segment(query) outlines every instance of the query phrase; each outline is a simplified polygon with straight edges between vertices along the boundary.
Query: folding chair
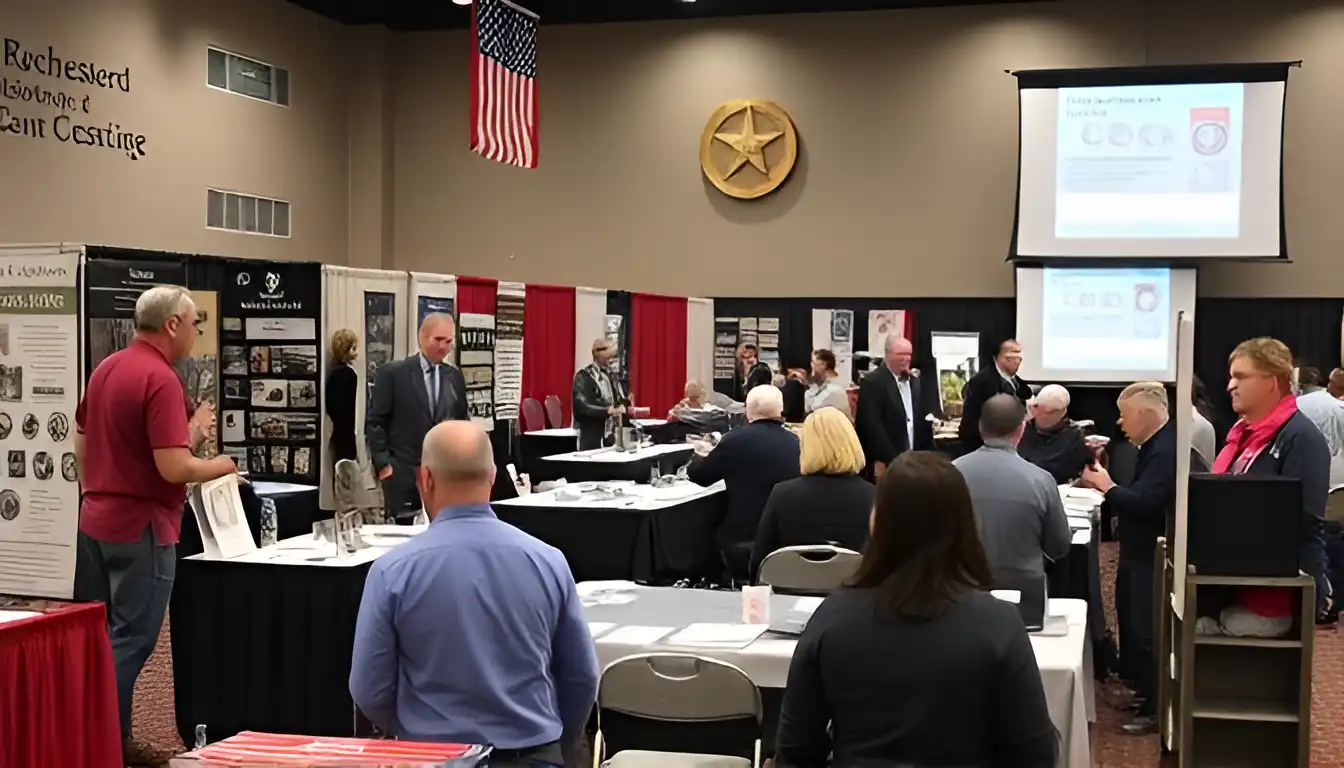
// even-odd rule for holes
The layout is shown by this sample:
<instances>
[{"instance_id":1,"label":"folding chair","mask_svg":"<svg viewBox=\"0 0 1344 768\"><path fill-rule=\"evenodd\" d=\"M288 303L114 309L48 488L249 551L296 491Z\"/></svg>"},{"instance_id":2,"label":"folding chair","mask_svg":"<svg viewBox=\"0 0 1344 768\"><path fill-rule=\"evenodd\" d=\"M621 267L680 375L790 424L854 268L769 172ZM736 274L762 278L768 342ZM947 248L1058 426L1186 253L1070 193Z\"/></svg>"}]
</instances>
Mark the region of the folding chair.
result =
<instances>
[{"instance_id":1,"label":"folding chair","mask_svg":"<svg viewBox=\"0 0 1344 768\"><path fill-rule=\"evenodd\" d=\"M534 398L529 397L524 399L522 406L522 410L523 432L529 432L538 431L546 428L545 415L541 403Z\"/></svg>"},{"instance_id":2,"label":"folding chair","mask_svg":"<svg viewBox=\"0 0 1344 768\"><path fill-rule=\"evenodd\" d=\"M783 594L823 596L837 589L854 573L862 559L860 554L851 550L831 545L805 545L781 548L771 553L762 561L757 577L757 583L770 585L774 591Z\"/></svg>"},{"instance_id":3,"label":"folding chair","mask_svg":"<svg viewBox=\"0 0 1344 768\"><path fill-rule=\"evenodd\" d=\"M1338 485L1329 490L1327 498L1327 504L1325 512L1325 520L1333 522L1344 523L1344 485Z\"/></svg>"},{"instance_id":4,"label":"folding chair","mask_svg":"<svg viewBox=\"0 0 1344 768\"><path fill-rule=\"evenodd\" d=\"M615 661L604 670L600 678L597 705L598 730L593 745L593 768L759 768L761 757L761 724L763 708L759 689L741 669L721 661L688 654L656 653L629 656ZM683 745L708 743L722 743L737 756L683 752ZM628 743L667 748L663 750L621 749L608 759L605 755L608 744L623 746ZM641 731L636 738L621 731Z\"/></svg>"},{"instance_id":5,"label":"folding chair","mask_svg":"<svg viewBox=\"0 0 1344 768\"><path fill-rule=\"evenodd\" d=\"M551 394L545 397L544 403L547 419L551 428L562 428L566 426L564 423L562 404L558 396Z\"/></svg>"}]
</instances>

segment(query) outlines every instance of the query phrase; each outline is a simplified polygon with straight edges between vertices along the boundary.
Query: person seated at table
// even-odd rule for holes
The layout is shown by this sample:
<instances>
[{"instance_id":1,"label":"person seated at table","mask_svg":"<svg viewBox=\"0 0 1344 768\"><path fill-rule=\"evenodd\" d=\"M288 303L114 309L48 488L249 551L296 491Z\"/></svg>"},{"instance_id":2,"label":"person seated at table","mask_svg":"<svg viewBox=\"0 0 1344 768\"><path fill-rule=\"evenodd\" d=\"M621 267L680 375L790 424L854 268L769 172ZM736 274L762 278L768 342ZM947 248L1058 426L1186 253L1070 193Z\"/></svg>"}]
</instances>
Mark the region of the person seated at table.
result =
<instances>
[{"instance_id":1,"label":"person seated at table","mask_svg":"<svg viewBox=\"0 0 1344 768\"><path fill-rule=\"evenodd\" d=\"M980 448L955 460L953 464L964 476L973 501L974 515L980 539L987 555L996 584L1022 583L1023 577L1045 577L1045 562L1059 560L1069 553L1072 536L1057 484L1047 471L1031 464L1017 453L1016 447L1028 427L1024 424L1025 410L1015 395L994 395L981 406L979 431L983 444Z\"/></svg>"},{"instance_id":2,"label":"person seated at table","mask_svg":"<svg viewBox=\"0 0 1344 768\"><path fill-rule=\"evenodd\" d=\"M591 349L592 362L575 373L572 388L572 403L573 423L578 435L577 444L579 450L594 450L607 444L607 427L609 418L626 414L626 397L621 389L620 384L612 374L610 365L617 352L617 343L605 338L599 338L593 342Z\"/></svg>"},{"instance_id":3,"label":"person seated at table","mask_svg":"<svg viewBox=\"0 0 1344 768\"><path fill-rule=\"evenodd\" d=\"M427 530L377 559L368 572L356 626L349 685L353 700L366 717L390 736L407 740L494 746L492 761L505 760L531 766L564 766L562 748L581 735L595 702L599 669L595 649L570 570L561 552L497 518L489 503L496 472L490 440L478 424L451 420L433 427L425 438L417 480L430 522Z\"/></svg>"},{"instance_id":4,"label":"person seated at table","mask_svg":"<svg viewBox=\"0 0 1344 768\"><path fill-rule=\"evenodd\" d=\"M752 551L750 573L755 577L765 556L783 547L812 544L831 544L861 552L868 538L868 520L875 492L874 486L860 476L865 466L865 457L852 424L842 412L835 408L824 407L807 416L802 426L800 477L777 484L767 499Z\"/></svg>"},{"instance_id":5,"label":"person seated at table","mask_svg":"<svg viewBox=\"0 0 1344 768\"><path fill-rule=\"evenodd\" d=\"M675 405L669 413L669 417L675 417L679 411L700 411L707 410L712 407L707 401L704 387L697 381L689 381L685 384L684 393L684 398Z\"/></svg>"},{"instance_id":6,"label":"person seated at table","mask_svg":"<svg viewBox=\"0 0 1344 768\"><path fill-rule=\"evenodd\" d=\"M778 483L798 477L800 470L800 441L786 429L782 420L783 400L781 390L766 383L748 392L746 403L747 424L727 432L707 456L694 456L688 470L688 478L696 484L706 487L723 480L726 484L727 512L716 533L716 540L731 576L739 580L750 580L750 555L766 501Z\"/></svg>"},{"instance_id":7,"label":"person seated at table","mask_svg":"<svg viewBox=\"0 0 1344 768\"><path fill-rule=\"evenodd\" d=\"M1049 384L1027 403L1031 419L1017 446L1017 453L1028 462L1049 472L1057 485L1067 483L1080 476L1084 468L1095 460L1095 453L1088 446L1082 430L1072 425L1068 417L1070 394L1062 385Z\"/></svg>"},{"instance_id":8,"label":"person seated at table","mask_svg":"<svg viewBox=\"0 0 1344 768\"><path fill-rule=\"evenodd\" d=\"M896 457L878 483L870 524L871 536L858 569L847 585L827 597L810 618L793 654L779 718L776 757L777 768L878 765L921 766L1013 766L1017 768L1054 768L1059 750L1059 736L1050 719L1035 653L1016 606L988 595L992 579L989 563L976 533L971 494L961 473L939 452L909 452Z\"/></svg>"},{"instance_id":9,"label":"person seated at table","mask_svg":"<svg viewBox=\"0 0 1344 768\"><path fill-rule=\"evenodd\" d=\"M809 386L805 395L805 411L809 414L827 406L837 408L848 418L853 419L845 382L841 381L836 368L837 364L834 353L828 349L818 349L813 352L812 357L811 374L808 382Z\"/></svg>"}]
</instances>

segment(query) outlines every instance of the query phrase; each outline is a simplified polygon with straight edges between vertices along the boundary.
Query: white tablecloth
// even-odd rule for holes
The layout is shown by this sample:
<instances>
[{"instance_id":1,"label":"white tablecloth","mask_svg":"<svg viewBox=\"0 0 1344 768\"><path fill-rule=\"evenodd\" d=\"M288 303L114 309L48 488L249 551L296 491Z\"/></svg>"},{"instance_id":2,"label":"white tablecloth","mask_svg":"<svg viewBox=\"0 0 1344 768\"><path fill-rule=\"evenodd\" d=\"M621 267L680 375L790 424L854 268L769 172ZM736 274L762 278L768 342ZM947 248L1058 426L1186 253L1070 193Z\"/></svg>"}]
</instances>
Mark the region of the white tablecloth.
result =
<instances>
[{"instance_id":1,"label":"white tablecloth","mask_svg":"<svg viewBox=\"0 0 1344 768\"><path fill-rule=\"evenodd\" d=\"M338 554L334 542L316 539L311 533L282 540L271 546L260 548L251 553L227 559L227 562L260 564L282 566L353 567L371 562L410 538L426 530L427 526L365 525L360 530L360 534L370 546L352 553ZM196 560L208 560L203 553L185 559Z\"/></svg>"},{"instance_id":2,"label":"white tablecloth","mask_svg":"<svg viewBox=\"0 0 1344 768\"><path fill-rule=\"evenodd\" d=\"M577 451L547 456L542 460L549 461L607 463L625 463L653 458L662 455L680 452L689 452L693 449L689 444L675 444L655 445L642 448L632 452L619 451L609 448L596 449L585 451Z\"/></svg>"},{"instance_id":3,"label":"white tablecloth","mask_svg":"<svg viewBox=\"0 0 1344 768\"><path fill-rule=\"evenodd\" d=\"M318 492L317 486L281 482L261 481L255 481L250 484L258 497L266 497L308 492Z\"/></svg>"},{"instance_id":4,"label":"white tablecloth","mask_svg":"<svg viewBox=\"0 0 1344 768\"><path fill-rule=\"evenodd\" d=\"M577 437L577 430L572 427L562 427L528 431L523 434L527 435L547 437ZM669 422L665 419L633 419L633 423L645 429L666 425Z\"/></svg>"},{"instance_id":5,"label":"white tablecloth","mask_svg":"<svg viewBox=\"0 0 1344 768\"><path fill-rule=\"evenodd\" d=\"M766 633L740 650L677 647L656 642L626 643L617 634L625 627L666 628L663 638L692 623L739 624L742 612L741 593L687 589L640 587L630 584L607 593L609 602L595 605L592 597L585 597L585 616L594 628L599 661L604 666L631 654L665 651L681 651L715 658L738 666L761 688L784 688L796 639ZM1031 641L1037 657L1050 715L1062 738L1060 768L1091 768L1088 723L1095 719L1091 650L1086 631L1087 604L1080 600L1050 600L1050 613L1067 619L1068 633L1062 636L1033 635ZM771 619L778 620L799 604L800 597L772 596Z\"/></svg>"},{"instance_id":6,"label":"white tablecloth","mask_svg":"<svg viewBox=\"0 0 1344 768\"><path fill-rule=\"evenodd\" d=\"M638 484L628 481L607 482L586 482L566 486L541 493L534 493L510 499L492 502L493 505L510 506L589 509L596 508L629 509L635 511L649 511L663 509L723 492L726 487L722 481L706 488L689 482L658 488L645 484ZM572 493L576 489L582 493L579 499L560 498L562 492Z\"/></svg>"}]
</instances>

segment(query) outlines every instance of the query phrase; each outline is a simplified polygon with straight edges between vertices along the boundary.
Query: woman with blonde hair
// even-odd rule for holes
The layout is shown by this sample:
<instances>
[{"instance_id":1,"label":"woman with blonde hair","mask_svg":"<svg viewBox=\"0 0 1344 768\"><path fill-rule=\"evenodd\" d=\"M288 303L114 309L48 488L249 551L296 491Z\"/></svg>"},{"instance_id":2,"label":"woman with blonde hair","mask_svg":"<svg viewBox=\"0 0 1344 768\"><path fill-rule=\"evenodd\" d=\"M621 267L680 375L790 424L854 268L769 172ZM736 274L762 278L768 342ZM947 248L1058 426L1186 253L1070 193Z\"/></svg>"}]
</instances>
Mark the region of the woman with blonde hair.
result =
<instances>
[{"instance_id":1,"label":"woman with blonde hair","mask_svg":"<svg viewBox=\"0 0 1344 768\"><path fill-rule=\"evenodd\" d=\"M860 476L867 461L853 426L846 414L828 405L807 415L802 427L800 466L801 476L775 485L765 505L752 553L750 574L754 577L765 557L782 547L812 544L832 544L861 552L868 538L868 519L874 499L874 486Z\"/></svg>"},{"instance_id":2,"label":"woman with blonde hair","mask_svg":"<svg viewBox=\"0 0 1344 768\"><path fill-rule=\"evenodd\" d=\"M356 419L358 388L358 376L352 365L358 356L358 339L353 331L344 328L333 332L329 342L329 361L330 367L325 384L325 412L332 424L329 448L332 463L345 459L358 460L358 444L356 434Z\"/></svg>"}]
</instances>

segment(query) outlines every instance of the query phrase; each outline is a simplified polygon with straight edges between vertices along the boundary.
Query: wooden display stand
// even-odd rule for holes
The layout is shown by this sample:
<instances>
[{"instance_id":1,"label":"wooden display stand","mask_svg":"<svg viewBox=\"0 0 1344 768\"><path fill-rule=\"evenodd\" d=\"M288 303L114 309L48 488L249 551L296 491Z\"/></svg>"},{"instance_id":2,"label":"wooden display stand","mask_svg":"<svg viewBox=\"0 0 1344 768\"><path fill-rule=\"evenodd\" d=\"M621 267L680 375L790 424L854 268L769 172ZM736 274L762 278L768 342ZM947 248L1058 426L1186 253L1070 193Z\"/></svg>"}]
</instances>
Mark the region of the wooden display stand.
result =
<instances>
[{"instance_id":1,"label":"wooden display stand","mask_svg":"<svg viewBox=\"0 0 1344 768\"><path fill-rule=\"evenodd\" d=\"M1173 608L1174 571L1164 540L1159 540L1157 552L1163 570L1155 585L1158 633L1155 638L1159 669L1159 706L1162 746L1178 753L1180 768L1305 768L1309 765L1312 664L1316 597L1314 581L1305 575L1289 578L1263 578L1208 576L1191 573L1184 576L1185 620ZM1290 634L1277 639L1248 638L1196 634L1197 607L1229 589L1248 586L1293 589L1300 593L1299 608Z\"/></svg>"}]
</instances>

